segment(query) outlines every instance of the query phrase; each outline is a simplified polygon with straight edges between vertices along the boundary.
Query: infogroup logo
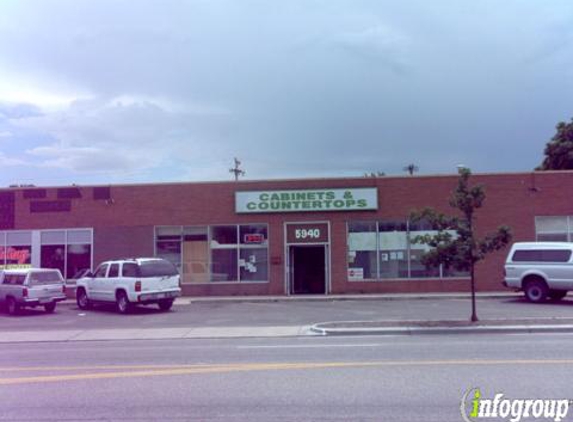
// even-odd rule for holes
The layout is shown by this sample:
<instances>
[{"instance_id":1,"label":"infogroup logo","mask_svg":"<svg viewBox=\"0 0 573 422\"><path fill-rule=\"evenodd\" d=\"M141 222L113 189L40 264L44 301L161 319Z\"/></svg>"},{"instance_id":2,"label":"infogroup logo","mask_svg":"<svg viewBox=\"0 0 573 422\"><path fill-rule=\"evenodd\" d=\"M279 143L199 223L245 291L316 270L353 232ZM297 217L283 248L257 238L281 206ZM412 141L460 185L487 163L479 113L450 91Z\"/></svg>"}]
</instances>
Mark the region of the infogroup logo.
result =
<instances>
[{"instance_id":1,"label":"infogroup logo","mask_svg":"<svg viewBox=\"0 0 573 422\"><path fill-rule=\"evenodd\" d=\"M525 419L532 418L536 420L545 419L552 420L558 422L567 416L571 402L569 399L507 399L503 393L496 393L491 399L483 398L480 388L471 388L465 392L462 397L460 409L462 417L465 422L474 422L479 420L489 418L495 418L499 420L508 420L511 422L519 422Z\"/></svg>"}]
</instances>

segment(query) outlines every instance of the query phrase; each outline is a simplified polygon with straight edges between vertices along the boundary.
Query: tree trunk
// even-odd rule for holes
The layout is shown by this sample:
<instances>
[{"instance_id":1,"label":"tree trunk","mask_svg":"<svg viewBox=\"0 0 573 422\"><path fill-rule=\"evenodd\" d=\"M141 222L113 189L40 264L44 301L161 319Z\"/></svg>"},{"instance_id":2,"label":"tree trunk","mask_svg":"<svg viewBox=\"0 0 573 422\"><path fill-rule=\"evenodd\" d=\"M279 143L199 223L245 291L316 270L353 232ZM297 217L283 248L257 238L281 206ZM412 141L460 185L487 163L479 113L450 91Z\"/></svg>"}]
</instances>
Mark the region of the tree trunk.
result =
<instances>
[{"instance_id":1,"label":"tree trunk","mask_svg":"<svg viewBox=\"0 0 573 422\"><path fill-rule=\"evenodd\" d=\"M475 322L479 321L477 316L475 290L474 269L474 265L475 265L472 261L470 269L471 285L471 291L472 309L471 322Z\"/></svg>"}]
</instances>

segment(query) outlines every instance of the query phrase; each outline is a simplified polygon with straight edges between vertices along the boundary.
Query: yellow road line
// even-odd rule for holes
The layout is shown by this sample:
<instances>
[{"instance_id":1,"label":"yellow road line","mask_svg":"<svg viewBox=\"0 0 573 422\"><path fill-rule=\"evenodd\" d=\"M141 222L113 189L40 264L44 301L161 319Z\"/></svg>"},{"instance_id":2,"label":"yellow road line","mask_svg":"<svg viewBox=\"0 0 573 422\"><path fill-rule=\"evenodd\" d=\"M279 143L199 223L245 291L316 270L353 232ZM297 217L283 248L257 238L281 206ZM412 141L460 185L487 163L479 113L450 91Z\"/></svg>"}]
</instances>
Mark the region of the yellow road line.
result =
<instances>
[{"instance_id":1,"label":"yellow road line","mask_svg":"<svg viewBox=\"0 0 573 422\"><path fill-rule=\"evenodd\" d=\"M197 374L249 371L296 370L338 368L390 367L407 366L421 366L496 365L573 365L573 359L555 360L538 360L528 359L508 360L466 359L464 360L437 360L403 361L348 362L289 363L266 363L244 364L156 366L152 365L115 366L79 367L51 367L59 370L104 369L113 371L119 369L137 369L132 371L122 371L75 374L53 375L7 378L0 378L0 385L58 382L81 380L111 379L141 377L171 376ZM19 370L35 370L36 367L20 367Z\"/></svg>"}]
</instances>

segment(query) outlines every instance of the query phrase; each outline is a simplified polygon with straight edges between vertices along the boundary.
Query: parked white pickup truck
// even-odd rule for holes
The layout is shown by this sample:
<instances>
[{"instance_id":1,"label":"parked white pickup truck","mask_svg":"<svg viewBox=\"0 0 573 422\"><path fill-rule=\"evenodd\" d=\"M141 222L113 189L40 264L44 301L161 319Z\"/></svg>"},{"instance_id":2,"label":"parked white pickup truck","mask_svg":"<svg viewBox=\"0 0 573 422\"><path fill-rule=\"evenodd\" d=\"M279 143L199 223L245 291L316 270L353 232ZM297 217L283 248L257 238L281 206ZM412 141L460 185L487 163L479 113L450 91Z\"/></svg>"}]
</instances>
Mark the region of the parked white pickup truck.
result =
<instances>
[{"instance_id":1,"label":"parked white pickup truck","mask_svg":"<svg viewBox=\"0 0 573 422\"><path fill-rule=\"evenodd\" d=\"M180 276L176 267L169 261L159 258L134 258L102 262L93 273L89 273L77 280L76 289L76 301L79 308L88 310L93 304L102 303L115 303L120 313L127 313L136 305L157 304L161 310L166 311L171 308L176 297L181 296Z\"/></svg>"},{"instance_id":2,"label":"parked white pickup truck","mask_svg":"<svg viewBox=\"0 0 573 422\"><path fill-rule=\"evenodd\" d=\"M567 292L573 289L573 243L559 242L519 242L513 244L508 254L505 265L505 276L503 284L507 287L523 291L527 300L534 303L544 302L547 298L554 300L559 300L566 296Z\"/></svg>"},{"instance_id":3,"label":"parked white pickup truck","mask_svg":"<svg viewBox=\"0 0 573 422\"><path fill-rule=\"evenodd\" d=\"M50 313L54 312L57 302L65 300L65 284L61 274L58 269L47 269L29 268L27 269L9 269L0 271L0 303L4 304L9 314L14 315L18 314L21 308L26 307L30 307L43 306L46 312Z\"/></svg>"}]
</instances>

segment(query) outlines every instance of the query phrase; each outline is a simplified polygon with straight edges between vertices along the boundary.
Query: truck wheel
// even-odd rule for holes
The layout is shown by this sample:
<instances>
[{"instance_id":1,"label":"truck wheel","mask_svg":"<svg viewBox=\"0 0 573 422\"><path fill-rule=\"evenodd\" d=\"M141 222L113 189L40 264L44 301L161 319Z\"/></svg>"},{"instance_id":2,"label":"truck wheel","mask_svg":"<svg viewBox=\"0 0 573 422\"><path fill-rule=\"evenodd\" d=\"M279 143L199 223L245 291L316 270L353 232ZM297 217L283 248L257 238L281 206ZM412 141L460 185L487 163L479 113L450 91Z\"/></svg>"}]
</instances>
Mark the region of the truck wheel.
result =
<instances>
[{"instance_id":1,"label":"truck wheel","mask_svg":"<svg viewBox=\"0 0 573 422\"><path fill-rule=\"evenodd\" d=\"M551 300L558 301L564 298L567 294L567 290L550 290L548 295Z\"/></svg>"},{"instance_id":2,"label":"truck wheel","mask_svg":"<svg viewBox=\"0 0 573 422\"><path fill-rule=\"evenodd\" d=\"M8 297L6 301L6 305L7 309L9 315L16 315L18 314L20 310L20 306L13 297Z\"/></svg>"},{"instance_id":3,"label":"truck wheel","mask_svg":"<svg viewBox=\"0 0 573 422\"><path fill-rule=\"evenodd\" d=\"M165 299L167 300L162 300L158 302L159 309L162 311L166 311L170 310L173 304L174 300L172 299Z\"/></svg>"},{"instance_id":4,"label":"truck wheel","mask_svg":"<svg viewBox=\"0 0 573 422\"><path fill-rule=\"evenodd\" d=\"M84 288L80 288L77 290L76 297L76 302L79 308L83 310L86 310L91 308L91 304L87 296L87 294Z\"/></svg>"},{"instance_id":5,"label":"truck wheel","mask_svg":"<svg viewBox=\"0 0 573 422\"><path fill-rule=\"evenodd\" d=\"M49 313L53 313L55 310L56 306L56 302L51 302L51 303L44 305L45 312Z\"/></svg>"},{"instance_id":6,"label":"truck wheel","mask_svg":"<svg viewBox=\"0 0 573 422\"><path fill-rule=\"evenodd\" d=\"M540 303L544 302L549 292L547 285L544 280L538 278L534 278L526 282L524 288L524 293L526 298L529 302L536 303Z\"/></svg>"},{"instance_id":7,"label":"truck wheel","mask_svg":"<svg viewBox=\"0 0 573 422\"><path fill-rule=\"evenodd\" d=\"M118 312L122 314L126 314L130 312L132 307L130 303L126 293L122 291L121 291L117 293L116 298L116 303Z\"/></svg>"}]
</instances>

